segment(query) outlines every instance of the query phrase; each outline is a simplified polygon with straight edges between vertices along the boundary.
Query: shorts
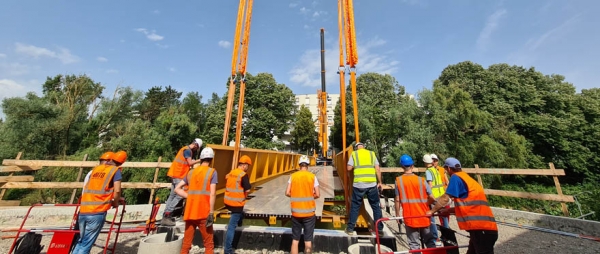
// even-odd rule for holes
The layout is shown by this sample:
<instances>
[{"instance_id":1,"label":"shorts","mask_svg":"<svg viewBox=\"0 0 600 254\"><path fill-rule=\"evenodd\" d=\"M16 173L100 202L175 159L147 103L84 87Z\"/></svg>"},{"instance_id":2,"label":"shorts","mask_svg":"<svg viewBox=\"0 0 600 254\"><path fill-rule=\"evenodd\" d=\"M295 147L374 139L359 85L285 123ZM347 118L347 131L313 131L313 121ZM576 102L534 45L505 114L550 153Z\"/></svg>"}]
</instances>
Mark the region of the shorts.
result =
<instances>
[{"instance_id":1,"label":"shorts","mask_svg":"<svg viewBox=\"0 0 600 254\"><path fill-rule=\"evenodd\" d=\"M295 240L300 240L302 234L302 230L303 228L304 240L305 242L312 241L313 239L313 234L315 226L316 220L316 216L306 217L293 217L292 215L292 239Z\"/></svg>"}]
</instances>

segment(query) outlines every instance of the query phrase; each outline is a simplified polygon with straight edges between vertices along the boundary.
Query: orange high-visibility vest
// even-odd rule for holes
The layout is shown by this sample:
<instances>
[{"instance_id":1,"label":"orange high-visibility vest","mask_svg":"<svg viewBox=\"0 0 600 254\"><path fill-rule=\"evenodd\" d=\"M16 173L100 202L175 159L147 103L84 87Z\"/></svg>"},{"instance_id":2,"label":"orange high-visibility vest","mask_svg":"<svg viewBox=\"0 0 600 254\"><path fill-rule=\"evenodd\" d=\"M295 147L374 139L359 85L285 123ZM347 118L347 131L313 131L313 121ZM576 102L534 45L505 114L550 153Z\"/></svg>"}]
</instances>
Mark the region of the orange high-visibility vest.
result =
<instances>
[{"instance_id":1,"label":"orange high-visibility vest","mask_svg":"<svg viewBox=\"0 0 600 254\"><path fill-rule=\"evenodd\" d=\"M314 190L315 175L310 172L305 170L301 170L291 175L291 212L293 217L301 218L315 216L316 204L313 194Z\"/></svg>"},{"instance_id":2,"label":"orange high-visibility vest","mask_svg":"<svg viewBox=\"0 0 600 254\"><path fill-rule=\"evenodd\" d=\"M444 191L447 188L449 181L444 168L440 166L436 166L437 170L438 170L442 180L442 182L444 186Z\"/></svg>"},{"instance_id":3,"label":"orange high-visibility vest","mask_svg":"<svg viewBox=\"0 0 600 254\"><path fill-rule=\"evenodd\" d=\"M455 198L455 207L456 219L461 230L493 230L497 231L497 225L493 214L483 190L479 183L472 178L465 172L454 173L465 182L468 190L468 195L466 199Z\"/></svg>"},{"instance_id":4,"label":"orange high-visibility vest","mask_svg":"<svg viewBox=\"0 0 600 254\"><path fill-rule=\"evenodd\" d=\"M114 176L118 169L116 166L110 165L99 165L94 168L91 173L89 179L85 185L83 191L80 204L80 213L84 214L105 212L111 208L111 201L114 195L113 188L111 185Z\"/></svg>"},{"instance_id":5,"label":"orange high-visibility vest","mask_svg":"<svg viewBox=\"0 0 600 254\"><path fill-rule=\"evenodd\" d=\"M396 178L396 183L402 208L403 217L418 216L424 216L429 209L427 203L426 180L413 174L408 175L403 175ZM409 227L416 228L430 227L430 217L421 217L419 218L407 218L403 220Z\"/></svg>"},{"instance_id":6,"label":"orange high-visibility vest","mask_svg":"<svg viewBox=\"0 0 600 254\"><path fill-rule=\"evenodd\" d=\"M210 182L215 171L215 169L205 166L201 166L188 173L187 177L188 183L188 197L186 203L184 216L184 220L199 220L208 218L210 210Z\"/></svg>"},{"instance_id":7,"label":"orange high-visibility vest","mask_svg":"<svg viewBox=\"0 0 600 254\"><path fill-rule=\"evenodd\" d=\"M184 156L184 151L190 149L189 146L183 146L178 152L168 171L167 175L172 178L182 179L188 174L190 167L190 166Z\"/></svg>"},{"instance_id":8,"label":"orange high-visibility vest","mask_svg":"<svg viewBox=\"0 0 600 254\"><path fill-rule=\"evenodd\" d=\"M244 207L246 200L246 193L242 185L242 179L246 174L242 169L236 168L230 172L227 176L226 189L224 197L224 203L229 206L236 207Z\"/></svg>"}]
</instances>

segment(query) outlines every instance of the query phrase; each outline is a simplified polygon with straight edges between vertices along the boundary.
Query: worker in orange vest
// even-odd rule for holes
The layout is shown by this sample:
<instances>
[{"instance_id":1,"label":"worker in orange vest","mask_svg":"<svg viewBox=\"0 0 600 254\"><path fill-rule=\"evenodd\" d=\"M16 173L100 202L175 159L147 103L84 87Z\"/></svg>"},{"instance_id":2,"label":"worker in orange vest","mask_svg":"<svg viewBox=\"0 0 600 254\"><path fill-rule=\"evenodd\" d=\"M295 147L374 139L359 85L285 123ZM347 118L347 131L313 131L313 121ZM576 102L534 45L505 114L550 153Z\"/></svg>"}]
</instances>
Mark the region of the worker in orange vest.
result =
<instances>
[{"instance_id":1,"label":"worker in orange vest","mask_svg":"<svg viewBox=\"0 0 600 254\"><path fill-rule=\"evenodd\" d=\"M233 169L226 177L226 188L224 198L224 202L226 207L231 213L228 226L227 227L224 252L226 254L233 254L233 239L235 235L235 230L237 226L241 226L244 216L243 210L246 200L247 195L251 188L248 176L246 173L252 164L251 157L244 155L239 159L237 168Z\"/></svg>"},{"instance_id":2,"label":"worker in orange vest","mask_svg":"<svg viewBox=\"0 0 600 254\"><path fill-rule=\"evenodd\" d=\"M172 218L171 214L175 209L177 205L181 200L181 196L176 195L175 188L188 173L193 165L201 161L202 160L192 160L193 156L202 146L202 139L196 138L192 143L180 149L171 165L167 174L171 179L172 185L170 194L166 202L166 206L164 212L161 222L161 226L173 226L176 224L174 218Z\"/></svg>"},{"instance_id":3,"label":"worker in orange vest","mask_svg":"<svg viewBox=\"0 0 600 254\"><path fill-rule=\"evenodd\" d=\"M96 166L91 172L90 176L83 189L82 193L78 218L78 223L80 231L80 237L72 253L77 254L88 254L97 238L104 224L107 211L112 207L118 207L121 196L121 183L122 177L120 172L113 161L114 152L106 152L100 158L100 165Z\"/></svg>"},{"instance_id":4,"label":"worker in orange vest","mask_svg":"<svg viewBox=\"0 0 600 254\"><path fill-rule=\"evenodd\" d=\"M175 188L175 192L180 196L187 199L184 215L185 227L184 237L180 254L187 254L191 248L196 228L198 228L202 234L203 244L205 248L205 253L210 254L214 254L213 230L214 214L214 207L216 196L216 185L218 182L217 170L209 167L214 157L214 152L212 148L208 147L200 153L200 166L189 172ZM188 185L187 193L183 188Z\"/></svg>"},{"instance_id":5,"label":"worker in orange vest","mask_svg":"<svg viewBox=\"0 0 600 254\"><path fill-rule=\"evenodd\" d=\"M316 209L316 204L315 199L319 198L320 194L318 181L315 175L307 170L310 163L309 157L302 155L299 161L300 168L299 171L292 174L288 182L288 186L286 190L286 196L290 197L291 212L292 218L292 239L291 254L298 254L298 246L303 232L305 245L304 253L312 253L312 242L314 229L316 221L315 211Z\"/></svg>"},{"instance_id":6,"label":"worker in orange vest","mask_svg":"<svg viewBox=\"0 0 600 254\"><path fill-rule=\"evenodd\" d=\"M418 176L413 173L414 165L414 161L410 156L405 154L400 157L400 163L405 173L395 179L396 185L395 190L396 194L395 203L395 213L398 218L400 215L400 206L402 209L402 217L423 216L416 218L404 218L406 232L408 243L410 250L420 249L420 243L419 239L421 239L427 248L436 248L435 239L430 228L431 223L430 218L424 216L429 209L429 205L435 201L430 187L423 178Z\"/></svg>"},{"instance_id":7,"label":"worker in orange vest","mask_svg":"<svg viewBox=\"0 0 600 254\"><path fill-rule=\"evenodd\" d=\"M435 206L426 214L432 214L437 211L443 214L451 213L455 213L459 228L468 231L470 236L469 245L467 253L484 254L494 254L494 245L498 238L498 230L494 215L485 195L483 187L466 173L462 171L461 163L455 158L446 158L444 167L451 175L448 187L445 194L437 200ZM443 209L449 202L452 197L455 203L455 208Z\"/></svg>"},{"instance_id":8,"label":"worker in orange vest","mask_svg":"<svg viewBox=\"0 0 600 254\"><path fill-rule=\"evenodd\" d=\"M444 187L444 191L447 187L449 182L448 179L447 173L444 168L445 167L439 166L439 159L437 155L436 154L432 154L430 155L433 161L433 165L438 171L441 177L442 183ZM449 216L440 216L439 218L440 224L444 227L449 228ZM450 208L450 205L446 205L445 208Z\"/></svg>"}]
</instances>

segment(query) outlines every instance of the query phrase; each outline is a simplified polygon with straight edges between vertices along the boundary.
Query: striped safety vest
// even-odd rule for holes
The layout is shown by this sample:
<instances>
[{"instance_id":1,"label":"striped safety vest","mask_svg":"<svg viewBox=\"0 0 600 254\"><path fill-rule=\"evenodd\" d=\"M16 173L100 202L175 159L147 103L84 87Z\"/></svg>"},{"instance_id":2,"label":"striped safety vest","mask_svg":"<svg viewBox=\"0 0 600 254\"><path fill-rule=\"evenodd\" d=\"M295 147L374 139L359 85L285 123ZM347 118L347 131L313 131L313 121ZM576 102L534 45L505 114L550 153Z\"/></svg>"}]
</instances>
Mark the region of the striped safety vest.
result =
<instances>
[{"instance_id":1,"label":"striped safety vest","mask_svg":"<svg viewBox=\"0 0 600 254\"><path fill-rule=\"evenodd\" d=\"M184 151L190 149L189 146L183 146L178 152L168 171L167 176L171 177L172 178L182 179L188 174L190 167L190 166L184 156Z\"/></svg>"},{"instance_id":2,"label":"striped safety vest","mask_svg":"<svg viewBox=\"0 0 600 254\"><path fill-rule=\"evenodd\" d=\"M246 200L246 193L242 185L242 179L246 174L242 169L236 168L230 172L227 176L226 189L224 197L224 203L229 206L236 207L244 207Z\"/></svg>"},{"instance_id":3,"label":"striped safety vest","mask_svg":"<svg viewBox=\"0 0 600 254\"><path fill-rule=\"evenodd\" d=\"M363 148L353 152L351 158L354 164L354 183L360 182L367 183L377 182L375 166L375 161L376 157L374 152L368 150Z\"/></svg>"},{"instance_id":4,"label":"striped safety vest","mask_svg":"<svg viewBox=\"0 0 600 254\"><path fill-rule=\"evenodd\" d=\"M413 174L405 174L396 178L396 183L402 208L403 217L418 216L422 216L424 217L414 218L405 218L404 221L406 225L412 228L422 228L430 226L430 218L428 217L423 216L429 210L427 203L426 180Z\"/></svg>"},{"instance_id":5,"label":"striped safety vest","mask_svg":"<svg viewBox=\"0 0 600 254\"><path fill-rule=\"evenodd\" d=\"M483 189L478 183L465 172L457 172L456 175L464 181L468 190L468 197L463 199L459 198L455 198L455 207L456 219L461 230L498 230L493 213L489 205Z\"/></svg>"},{"instance_id":6,"label":"striped safety vest","mask_svg":"<svg viewBox=\"0 0 600 254\"><path fill-rule=\"evenodd\" d=\"M313 193L314 193L314 189L315 175L310 172L305 170L301 170L291 175L291 196L290 200L292 216L298 218L311 217L315 215L316 205Z\"/></svg>"},{"instance_id":7,"label":"striped safety vest","mask_svg":"<svg viewBox=\"0 0 600 254\"><path fill-rule=\"evenodd\" d=\"M207 166L201 166L188 173L187 177L188 185L188 197L186 203L184 216L184 220L194 220L207 219L210 211L210 182L214 173L216 173L214 168L210 168Z\"/></svg>"},{"instance_id":8,"label":"striped safety vest","mask_svg":"<svg viewBox=\"0 0 600 254\"><path fill-rule=\"evenodd\" d=\"M444 167L438 166L436 166L437 169L442 179L442 182L444 186L444 189L446 189L448 185L449 182L448 177L445 171Z\"/></svg>"},{"instance_id":9,"label":"striped safety vest","mask_svg":"<svg viewBox=\"0 0 600 254\"><path fill-rule=\"evenodd\" d=\"M114 196L114 190L111 185L114 176L118 169L116 166L110 165L98 165L91 172L89 179L85 185L82 194L80 206L80 214L87 214L105 212L111 208L111 203Z\"/></svg>"},{"instance_id":10,"label":"striped safety vest","mask_svg":"<svg viewBox=\"0 0 600 254\"><path fill-rule=\"evenodd\" d=\"M445 192L445 191L441 176L439 172L436 168L432 166L433 167L429 167L426 169L432 176L432 194L434 198L438 198L442 196Z\"/></svg>"}]
</instances>

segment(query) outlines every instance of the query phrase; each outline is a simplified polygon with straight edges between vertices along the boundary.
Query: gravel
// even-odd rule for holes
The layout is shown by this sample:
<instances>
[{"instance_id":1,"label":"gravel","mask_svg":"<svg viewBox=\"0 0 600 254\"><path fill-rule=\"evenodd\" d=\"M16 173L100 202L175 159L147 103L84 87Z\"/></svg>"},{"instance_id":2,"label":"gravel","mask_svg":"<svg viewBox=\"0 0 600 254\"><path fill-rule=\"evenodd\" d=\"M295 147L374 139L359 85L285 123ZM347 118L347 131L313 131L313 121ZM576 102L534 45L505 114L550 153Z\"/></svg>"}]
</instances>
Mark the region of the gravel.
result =
<instances>
[{"instance_id":1,"label":"gravel","mask_svg":"<svg viewBox=\"0 0 600 254\"><path fill-rule=\"evenodd\" d=\"M549 233L499 225L499 238L495 246L496 253L600 253L600 242L590 240L564 236ZM139 242L143 235L136 233L123 233L119 235L119 242L117 245L117 253L128 254L136 254ZM237 250L236 253L243 254L286 254L289 252L263 249L265 250ZM12 239L0 240L0 253L7 253L12 243ZM405 234L399 234L398 245L400 251L407 249L406 238ZM463 236L457 235L457 239L460 245L468 245L468 238ZM387 222L392 232L398 233L397 224L393 222ZM51 235L45 235L42 239L42 244L48 246L51 239ZM190 253L202 253L203 249L195 246ZM104 243L106 238L106 234L101 234L97 243ZM458 228L455 220L451 219L450 226L454 229ZM102 253L102 249L94 247L91 253ZM0 236L8 236L16 234L11 232L2 232ZM466 248L462 248L460 253L466 253ZM215 253L222 253L222 249L217 249ZM325 252L318 252L314 254L329 254ZM465 230L458 233L468 234ZM340 254L348 251L346 250L341 250ZM405 232L403 228L401 232Z\"/></svg>"}]
</instances>

